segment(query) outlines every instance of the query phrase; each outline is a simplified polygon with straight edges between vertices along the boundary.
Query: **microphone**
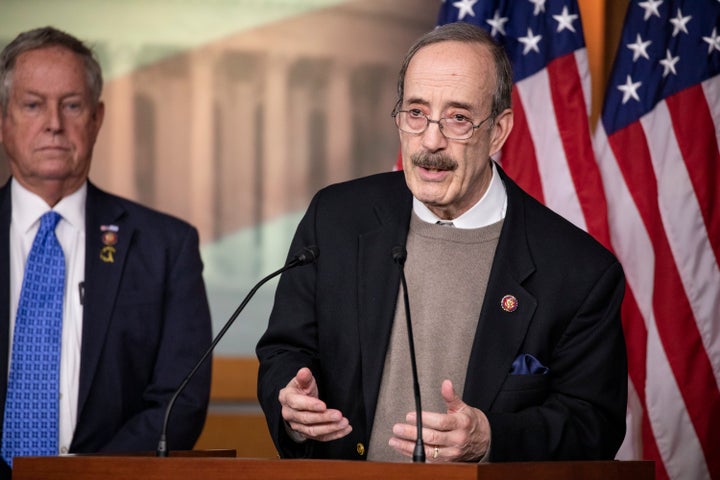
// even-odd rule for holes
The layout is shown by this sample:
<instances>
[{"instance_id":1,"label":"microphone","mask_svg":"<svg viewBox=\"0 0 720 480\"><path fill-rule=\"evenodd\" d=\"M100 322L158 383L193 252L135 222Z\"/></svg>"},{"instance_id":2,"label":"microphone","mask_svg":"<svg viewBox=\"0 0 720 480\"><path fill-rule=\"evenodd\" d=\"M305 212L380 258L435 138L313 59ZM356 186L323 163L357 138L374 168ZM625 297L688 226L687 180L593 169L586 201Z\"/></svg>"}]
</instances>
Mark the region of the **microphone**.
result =
<instances>
[{"instance_id":1,"label":"microphone","mask_svg":"<svg viewBox=\"0 0 720 480\"><path fill-rule=\"evenodd\" d=\"M182 382L171 398L166 409L160 438L156 452L156 457L167 457L169 453L167 445L166 433L170 414L175 402L178 397L209 355L211 354L215 347L260 287L268 281L278 275L286 271L295 267L310 264L315 262L319 256L319 250L317 246L312 245L305 247L281 268L261 279L252 289L247 295L211 343L209 347Z\"/></svg>"},{"instance_id":2,"label":"microphone","mask_svg":"<svg viewBox=\"0 0 720 480\"><path fill-rule=\"evenodd\" d=\"M410 309L406 278L404 272L404 264L407 257L406 249L402 246L393 246L392 253L393 261L398 264L401 276L401 281L403 289L404 306L407 324L408 340L413 380L414 394L416 409L416 415L417 435L416 444L413 453L413 462L419 462L424 463L426 459L425 454L422 436L422 414L420 391L414 345L414 337L412 331L412 324L410 314Z\"/></svg>"}]
</instances>

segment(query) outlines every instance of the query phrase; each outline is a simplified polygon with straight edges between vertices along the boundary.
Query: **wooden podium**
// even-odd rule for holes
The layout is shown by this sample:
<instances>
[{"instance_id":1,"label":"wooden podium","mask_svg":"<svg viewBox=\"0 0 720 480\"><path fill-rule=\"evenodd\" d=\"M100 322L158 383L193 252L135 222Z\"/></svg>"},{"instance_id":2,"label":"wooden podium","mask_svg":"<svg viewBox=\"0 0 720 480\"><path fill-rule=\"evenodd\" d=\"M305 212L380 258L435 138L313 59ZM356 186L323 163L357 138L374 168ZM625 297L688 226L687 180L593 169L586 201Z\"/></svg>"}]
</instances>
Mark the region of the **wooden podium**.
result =
<instances>
[{"instance_id":1,"label":"wooden podium","mask_svg":"<svg viewBox=\"0 0 720 480\"><path fill-rule=\"evenodd\" d=\"M426 464L323 460L253 459L199 456L172 456L164 459L146 456L91 456L80 456L15 458L13 480L97 480L101 479L118 480L132 479L165 480L173 479L188 480L243 480L250 479L343 480L347 479L370 480L392 479L425 480L571 480L654 480L654 463L649 461L533 462L482 464Z\"/></svg>"}]
</instances>

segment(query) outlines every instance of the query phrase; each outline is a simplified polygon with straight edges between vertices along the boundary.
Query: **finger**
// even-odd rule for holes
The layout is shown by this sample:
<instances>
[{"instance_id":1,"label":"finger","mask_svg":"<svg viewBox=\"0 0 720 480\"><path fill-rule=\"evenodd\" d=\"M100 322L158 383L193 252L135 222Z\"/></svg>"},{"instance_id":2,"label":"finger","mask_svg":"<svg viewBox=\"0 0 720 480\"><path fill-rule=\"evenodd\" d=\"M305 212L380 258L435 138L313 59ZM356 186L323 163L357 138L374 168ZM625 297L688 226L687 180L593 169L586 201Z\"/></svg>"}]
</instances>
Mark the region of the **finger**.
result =
<instances>
[{"instance_id":1,"label":"finger","mask_svg":"<svg viewBox=\"0 0 720 480\"><path fill-rule=\"evenodd\" d=\"M456 426L456 422L452 417L445 413L430 412L424 411L422 413L423 438L427 441L428 429L431 433L446 432L453 430ZM415 412L411 411L406 416L407 425L417 425L417 416Z\"/></svg>"},{"instance_id":2,"label":"finger","mask_svg":"<svg viewBox=\"0 0 720 480\"><path fill-rule=\"evenodd\" d=\"M412 458L415 446L415 441L409 441L401 438L395 437L391 437L388 442L388 445L392 448L398 453L404 456Z\"/></svg>"},{"instance_id":3,"label":"finger","mask_svg":"<svg viewBox=\"0 0 720 480\"><path fill-rule=\"evenodd\" d=\"M447 407L448 413L452 413L460 411L464 409L466 405L457 394L454 389L453 385L451 381L446 379L443 382L441 386L441 394L445 402Z\"/></svg>"},{"instance_id":4,"label":"finger","mask_svg":"<svg viewBox=\"0 0 720 480\"><path fill-rule=\"evenodd\" d=\"M393 426L392 432L395 438L409 442L409 447L405 446L412 455L417 439L417 429L415 424L408 424L398 423ZM425 445L441 445L446 444L447 440L445 433L432 428L427 428L423 425L422 434L422 440Z\"/></svg>"},{"instance_id":5,"label":"finger","mask_svg":"<svg viewBox=\"0 0 720 480\"><path fill-rule=\"evenodd\" d=\"M295 376L288 384L287 387L292 387L297 389L304 394L317 398L319 396L317 384L311 370L304 366L303 368L299 369Z\"/></svg>"},{"instance_id":6,"label":"finger","mask_svg":"<svg viewBox=\"0 0 720 480\"><path fill-rule=\"evenodd\" d=\"M392 432L393 436L399 439L409 441L415 441L417 437L417 429L415 425L409 424L397 423L392 426Z\"/></svg>"},{"instance_id":7,"label":"finger","mask_svg":"<svg viewBox=\"0 0 720 480\"><path fill-rule=\"evenodd\" d=\"M337 422L309 424L293 422L288 422L288 425L296 432L301 434L307 438L322 441L328 441L344 437L352 431L352 428L347 419L344 418Z\"/></svg>"},{"instance_id":8,"label":"finger","mask_svg":"<svg viewBox=\"0 0 720 480\"><path fill-rule=\"evenodd\" d=\"M299 369L294 379L297 383L298 388L302 390L309 390L312 388L314 381L314 377L310 369L306 367L302 367L304 368Z\"/></svg>"},{"instance_id":9,"label":"finger","mask_svg":"<svg viewBox=\"0 0 720 480\"><path fill-rule=\"evenodd\" d=\"M426 462L437 463L455 462L462 459L459 455L460 451L457 447L441 445L430 445L425 447L426 457Z\"/></svg>"},{"instance_id":10,"label":"finger","mask_svg":"<svg viewBox=\"0 0 720 480\"><path fill-rule=\"evenodd\" d=\"M427 445L425 448L426 460L429 462L438 462L443 460L441 455L442 451L441 447L432 445Z\"/></svg>"},{"instance_id":11,"label":"finger","mask_svg":"<svg viewBox=\"0 0 720 480\"><path fill-rule=\"evenodd\" d=\"M315 438L315 440L325 442L335 440L344 437L352 432L352 428L349 424L345 429L339 430L330 434L325 435Z\"/></svg>"},{"instance_id":12,"label":"finger","mask_svg":"<svg viewBox=\"0 0 720 480\"><path fill-rule=\"evenodd\" d=\"M284 406L282 408L282 416L285 421L297 423L310 426L320 424L329 424L341 422L345 419L339 410L325 410L321 412L314 412L306 410L299 410Z\"/></svg>"},{"instance_id":13,"label":"finger","mask_svg":"<svg viewBox=\"0 0 720 480\"><path fill-rule=\"evenodd\" d=\"M449 462L454 461L457 457L459 452L458 448L446 444L447 439L442 439L437 432L423 429L423 436L424 450L427 462L432 463ZM407 457L413 457L416 445L416 438L409 439L401 438L397 436L392 436L389 442L390 446L399 453Z\"/></svg>"},{"instance_id":14,"label":"finger","mask_svg":"<svg viewBox=\"0 0 720 480\"><path fill-rule=\"evenodd\" d=\"M283 409L287 408L298 411L325 412L327 408L325 403L317 398L307 395L300 390L292 386L288 386L280 390L278 396L278 400Z\"/></svg>"},{"instance_id":15,"label":"finger","mask_svg":"<svg viewBox=\"0 0 720 480\"><path fill-rule=\"evenodd\" d=\"M438 446L424 442L424 451L427 462L438 462L449 461L452 459L448 455L457 450L452 448ZM411 441L406 440L396 437L391 437L388 443L395 451L407 457L414 457L416 442L414 439Z\"/></svg>"}]
</instances>

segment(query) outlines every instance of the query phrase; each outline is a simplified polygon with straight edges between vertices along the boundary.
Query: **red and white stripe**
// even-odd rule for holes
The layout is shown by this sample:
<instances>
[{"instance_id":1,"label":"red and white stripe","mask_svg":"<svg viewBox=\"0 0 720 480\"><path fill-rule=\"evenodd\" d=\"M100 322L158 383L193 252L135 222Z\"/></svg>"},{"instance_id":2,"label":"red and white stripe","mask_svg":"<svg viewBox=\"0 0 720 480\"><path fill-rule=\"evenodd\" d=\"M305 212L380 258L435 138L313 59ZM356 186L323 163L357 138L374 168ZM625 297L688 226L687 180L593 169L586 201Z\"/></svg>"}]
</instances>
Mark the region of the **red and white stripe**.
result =
<instances>
[{"instance_id":1,"label":"red and white stripe","mask_svg":"<svg viewBox=\"0 0 720 480\"><path fill-rule=\"evenodd\" d=\"M627 458L647 458L656 460L656 478L695 479L720 478L720 264L720 199L717 191L720 180L720 76L680 92L660 103L640 120L607 137L601 123L595 133L595 147L608 201L608 212L612 245L625 270L628 283L628 293L623 312L630 363L631 397L629 404L629 434L621 454Z\"/></svg>"},{"instance_id":2,"label":"red and white stripe","mask_svg":"<svg viewBox=\"0 0 720 480\"><path fill-rule=\"evenodd\" d=\"M599 172L594 156L588 120L590 105L590 78L586 49L581 49L550 62L545 69L515 84L513 92L514 127L499 157L499 161L508 174L522 187L537 199L581 228L587 231L605 245L610 247L606 211L606 203Z\"/></svg>"}]
</instances>

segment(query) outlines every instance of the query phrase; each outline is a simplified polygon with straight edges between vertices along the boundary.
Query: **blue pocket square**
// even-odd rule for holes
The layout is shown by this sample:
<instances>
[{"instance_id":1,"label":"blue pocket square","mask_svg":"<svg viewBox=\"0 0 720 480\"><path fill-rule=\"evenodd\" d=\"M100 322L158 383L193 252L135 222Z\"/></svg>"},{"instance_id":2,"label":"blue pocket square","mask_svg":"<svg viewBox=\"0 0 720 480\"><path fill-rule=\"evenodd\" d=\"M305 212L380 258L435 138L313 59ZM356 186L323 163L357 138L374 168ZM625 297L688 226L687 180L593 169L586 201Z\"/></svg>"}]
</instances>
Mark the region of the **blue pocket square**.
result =
<instances>
[{"instance_id":1,"label":"blue pocket square","mask_svg":"<svg viewBox=\"0 0 720 480\"><path fill-rule=\"evenodd\" d=\"M547 373L549 369L545 366L536 358L532 355L528 354L519 354L513 362L510 373L512 375L543 375Z\"/></svg>"}]
</instances>

